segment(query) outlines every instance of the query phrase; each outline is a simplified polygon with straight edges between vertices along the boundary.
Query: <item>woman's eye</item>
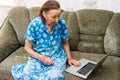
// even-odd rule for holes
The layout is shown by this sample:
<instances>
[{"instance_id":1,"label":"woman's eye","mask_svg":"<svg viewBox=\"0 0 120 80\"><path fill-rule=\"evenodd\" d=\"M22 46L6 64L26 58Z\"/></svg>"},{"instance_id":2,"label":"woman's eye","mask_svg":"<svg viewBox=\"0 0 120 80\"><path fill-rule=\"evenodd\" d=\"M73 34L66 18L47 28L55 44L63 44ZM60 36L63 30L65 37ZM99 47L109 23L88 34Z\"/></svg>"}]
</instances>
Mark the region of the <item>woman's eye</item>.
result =
<instances>
[{"instance_id":1,"label":"woman's eye","mask_svg":"<svg viewBox=\"0 0 120 80\"><path fill-rule=\"evenodd\" d=\"M59 18L61 16L54 16L51 18L57 18L58 17Z\"/></svg>"},{"instance_id":2,"label":"woman's eye","mask_svg":"<svg viewBox=\"0 0 120 80\"><path fill-rule=\"evenodd\" d=\"M51 17L54 18L56 18L56 16Z\"/></svg>"}]
</instances>

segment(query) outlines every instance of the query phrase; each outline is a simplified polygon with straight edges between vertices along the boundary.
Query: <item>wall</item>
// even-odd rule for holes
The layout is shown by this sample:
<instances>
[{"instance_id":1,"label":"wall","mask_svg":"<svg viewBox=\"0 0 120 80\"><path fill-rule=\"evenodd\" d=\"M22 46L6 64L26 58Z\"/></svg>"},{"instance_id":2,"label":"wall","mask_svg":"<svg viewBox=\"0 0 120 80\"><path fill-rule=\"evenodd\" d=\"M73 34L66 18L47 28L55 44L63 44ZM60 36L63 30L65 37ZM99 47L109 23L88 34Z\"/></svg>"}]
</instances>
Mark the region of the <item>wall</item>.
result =
<instances>
[{"instance_id":1,"label":"wall","mask_svg":"<svg viewBox=\"0 0 120 80\"><path fill-rule=\"evenodd\" d=\"M96 9L94 8L98 9L102 9L109 10L116 12L120 12L120 7L119 6L120 0L57 0L60 4L62 9L70 11L75 11L81 9L89 8ZM25 6L29 8L30 7L36 6L40 6L47 0L24 0Z\"/></svg>"}]
</instances>

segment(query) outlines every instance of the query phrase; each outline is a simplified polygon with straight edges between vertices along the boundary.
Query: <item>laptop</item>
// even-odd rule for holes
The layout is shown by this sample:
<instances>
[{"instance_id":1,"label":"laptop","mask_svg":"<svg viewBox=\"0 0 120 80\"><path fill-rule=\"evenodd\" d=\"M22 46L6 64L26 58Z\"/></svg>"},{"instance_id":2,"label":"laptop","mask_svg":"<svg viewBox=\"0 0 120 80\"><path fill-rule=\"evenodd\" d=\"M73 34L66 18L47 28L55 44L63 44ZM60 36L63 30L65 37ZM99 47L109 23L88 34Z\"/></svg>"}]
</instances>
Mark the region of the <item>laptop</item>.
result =
<instances>
[{"instance_id":1,"label":"laptop","mask_svg":"<svg viewBox=\"0 0 120 80\"><path fill-rule=\"evenodd\" d=\"M84 79L87 79L89 75L101 66L104 61L105 61L109 54L106 55L97 62L96 62L83 58L80 59L81 66L78 67L74 66L73 65L67 68L66 71L67 72L80 77Z\"/></svg>"}]
</instances>

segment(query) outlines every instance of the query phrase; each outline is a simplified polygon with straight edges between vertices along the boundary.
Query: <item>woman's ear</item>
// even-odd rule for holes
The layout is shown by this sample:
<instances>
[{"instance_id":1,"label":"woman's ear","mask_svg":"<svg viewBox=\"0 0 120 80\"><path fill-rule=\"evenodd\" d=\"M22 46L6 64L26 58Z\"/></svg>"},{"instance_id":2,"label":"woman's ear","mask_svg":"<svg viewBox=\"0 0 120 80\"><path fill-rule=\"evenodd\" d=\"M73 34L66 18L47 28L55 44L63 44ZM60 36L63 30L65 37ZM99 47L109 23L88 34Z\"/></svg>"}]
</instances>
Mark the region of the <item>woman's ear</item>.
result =
<instances>
[{"instance_id":1,"label":"woman's ear","mask_svg":"<svg viewBox=\"0 0 120 80\"><path fill-rule=\"evenodd\" d=\"M43 10L42 14L44 18L46 15L46 14Z\"/></svg>"}]
</instances>

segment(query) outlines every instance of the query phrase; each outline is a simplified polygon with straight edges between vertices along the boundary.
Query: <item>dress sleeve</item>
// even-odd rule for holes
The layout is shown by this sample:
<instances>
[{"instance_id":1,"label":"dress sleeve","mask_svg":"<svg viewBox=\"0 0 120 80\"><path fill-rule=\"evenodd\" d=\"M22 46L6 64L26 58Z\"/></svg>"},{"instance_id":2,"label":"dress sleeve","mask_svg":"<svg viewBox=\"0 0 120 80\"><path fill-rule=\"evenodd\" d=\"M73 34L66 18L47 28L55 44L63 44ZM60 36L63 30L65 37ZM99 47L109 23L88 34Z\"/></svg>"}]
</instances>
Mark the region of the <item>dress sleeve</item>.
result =
<instances>
[{"instance_id":1,"label":"dress sleeve","mask_svg":"<svg viewBox=\"0 0 120 80\"><path fill-rule=\"evenodd\" d=\"M68 34L67 25L64 19L62 17L60 20L62 28L62 40L68 40Z\"/></svg>"},{"instance_id":2,"label":"dress sleeve","mask_svg":"<svg viewBox=\"0 0 120 80\"><path fill-rule=\"evenodd\" d=\"M26 39L30 42L35 42L35 31L36 21L32 20L34 21L29 22L31 23L29 24L25 34L25 39Z\"/></svg>"}]
</instances>

